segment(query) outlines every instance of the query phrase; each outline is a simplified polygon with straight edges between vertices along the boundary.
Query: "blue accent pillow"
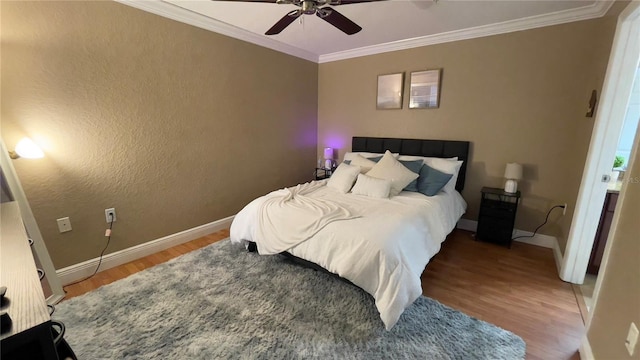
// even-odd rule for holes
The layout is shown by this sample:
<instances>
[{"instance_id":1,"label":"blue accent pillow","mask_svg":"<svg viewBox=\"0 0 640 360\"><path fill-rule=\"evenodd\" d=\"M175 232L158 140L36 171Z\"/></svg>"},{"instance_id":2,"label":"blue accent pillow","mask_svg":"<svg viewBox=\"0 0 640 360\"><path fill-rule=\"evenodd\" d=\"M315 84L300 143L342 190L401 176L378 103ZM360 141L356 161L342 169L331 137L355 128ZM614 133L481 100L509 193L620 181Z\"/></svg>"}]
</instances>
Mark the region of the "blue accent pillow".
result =
<instances>
[{"instance_id":1,"label":"blue accent pillow","mask_svg":"<svg viewBox=\"0 0 640 360\"><path fill-rule=\"evenodd\" d=\"M427 196L433 196L437 194L449 181L453 175L444 173L432 168L425 164L420 170L419 174L418 183L417 187L419 192Z\"/></svg>"},{"instance_id":2,"label":"blue accent pillow","mask_svg":"<svg viewBox=\"0 0 640 360\"><path fill-rule=\"evenodd\" d=\"M420 171L423 165L423 160L410 160L412 161L399 160L399 162L403 164L406 168L415 173L420 175ZM406 186L402 191L407 191L418 192L418 183L419 177L418 177Z\"/></svg>"}]
</instances>

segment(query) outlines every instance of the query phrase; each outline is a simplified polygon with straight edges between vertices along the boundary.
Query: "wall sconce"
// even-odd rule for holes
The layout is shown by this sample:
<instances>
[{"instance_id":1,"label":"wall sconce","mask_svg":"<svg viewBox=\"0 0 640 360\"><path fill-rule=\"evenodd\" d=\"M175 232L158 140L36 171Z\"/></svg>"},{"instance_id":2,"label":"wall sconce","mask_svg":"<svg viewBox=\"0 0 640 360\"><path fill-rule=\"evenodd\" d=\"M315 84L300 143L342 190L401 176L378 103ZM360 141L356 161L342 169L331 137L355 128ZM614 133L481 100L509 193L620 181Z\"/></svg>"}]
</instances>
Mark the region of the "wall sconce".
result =
<instances>
[{"instance_id":1,"label":"wall sconce","mask_svg":"<svg viewBox=\"0 0 640 360\"><path fill-rule=\"evenodd\" d=\"M504 176L507 179L505 183L504 191L508 193L517 193L517 180L522 179L523 171L523 166L517 163L507 163Z\"/></svg>"},{"instance_id":2,"label":"wall sconce","mask_svg":"<svg viewBox=\"0 0 640 360\"><path fill-rule=\"evenodd\" d=\"M9 155L11 159L26 158L30 159L43 158L45 153L29 138L25 137L19 141L15 148L15 151L9 151Z\"/></svg>"},{"instance_id":3,"label":"wall sconce","mask_svg":"<svg viewBox=\"0 0 640 360\"><path fill-rule=\"evenodd\" d=\"M329 147L325 147L327 148L324 148L324 157L325 161L324 168L327 169L332 169L334 162L333 164L334 153L333 148Z\"/></svg>"}]
</instances>

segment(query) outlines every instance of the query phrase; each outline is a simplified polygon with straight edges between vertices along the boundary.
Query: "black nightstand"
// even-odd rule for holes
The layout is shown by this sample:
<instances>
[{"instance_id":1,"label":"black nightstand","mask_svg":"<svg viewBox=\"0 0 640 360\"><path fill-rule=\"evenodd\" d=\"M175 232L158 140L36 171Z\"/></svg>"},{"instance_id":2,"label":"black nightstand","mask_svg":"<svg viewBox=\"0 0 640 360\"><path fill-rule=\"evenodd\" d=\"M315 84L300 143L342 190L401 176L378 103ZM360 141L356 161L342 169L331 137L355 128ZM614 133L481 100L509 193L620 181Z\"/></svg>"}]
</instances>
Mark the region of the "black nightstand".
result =
<instances>
[{"instance_id":1,"label":"black nightstand","mask_svg":"<svg viewBox=\"0 0 640 360\"><path fill-rule=\"evenodd\" d=\"M495 188L483 187L481 191L482 195L476 235L476 239L483 241L492 242L510 247L511 245L516 214L521 195L519 191L515 193L506 193L503 189Z\"/></svg>"},{"instance_id":2,"label":"black nightstand","mask_svg":"<svg viewBox=\"0 0 640 360\"><path fill-rule=\"evenodd\" d=\"M321 180L330 178L335 168L331 169L321 168L316 168L314 174L315 181L316 180Z\"/></svg>"}]
</instances>

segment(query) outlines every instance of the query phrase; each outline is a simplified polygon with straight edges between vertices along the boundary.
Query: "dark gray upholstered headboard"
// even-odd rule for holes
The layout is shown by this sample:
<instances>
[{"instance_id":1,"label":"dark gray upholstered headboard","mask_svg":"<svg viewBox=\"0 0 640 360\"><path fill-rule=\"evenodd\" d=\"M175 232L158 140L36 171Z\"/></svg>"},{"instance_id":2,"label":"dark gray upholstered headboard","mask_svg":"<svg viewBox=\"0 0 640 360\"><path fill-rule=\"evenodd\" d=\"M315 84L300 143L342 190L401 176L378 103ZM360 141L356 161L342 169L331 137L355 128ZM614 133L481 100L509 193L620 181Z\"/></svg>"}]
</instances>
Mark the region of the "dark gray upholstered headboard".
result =
<instances>
[{"instance_id":1,"label":"dark gray upholstered headboard","mask_svg":"<svg viewBox=\"0 0 640 360\"><path fill-rule=\"evenodd\" d=\"M352 152L362 152L383 153L387 150L404 155L446 158L455 157L464 161L460 169L456 185L456 189L460 192L464 189L470 142L466 141L434 140L410 139L388 138L362 137L353 137L352 142Z\"/></svg>"}]
</instances>

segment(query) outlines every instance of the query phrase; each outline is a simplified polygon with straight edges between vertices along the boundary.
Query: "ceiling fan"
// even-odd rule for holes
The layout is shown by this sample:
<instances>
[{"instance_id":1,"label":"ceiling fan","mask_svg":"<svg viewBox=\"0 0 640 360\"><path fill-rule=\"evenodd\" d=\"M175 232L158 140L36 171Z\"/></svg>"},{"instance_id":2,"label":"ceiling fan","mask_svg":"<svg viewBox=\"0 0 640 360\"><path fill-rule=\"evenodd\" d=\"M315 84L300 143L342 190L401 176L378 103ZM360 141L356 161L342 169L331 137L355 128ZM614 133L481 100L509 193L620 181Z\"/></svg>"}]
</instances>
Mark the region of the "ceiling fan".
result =
<instances>
[{"instance_id":1,"label":"ceiling fan","mask_svg":"<svg viewBox=\"0 0 640 360\"><path fill-rule=\"evenodd\" d=\"M292 4L300 8L289 12L268 30L264 35L273 35L278 34L302 15L315 15L334 26L348 35L352 35L363 29L355 23L331 7L333 6L353 4L377 1L385 1L383 0L239 0L249 2L261 2L281 4Z\"/></svg>"}]
</instances>

